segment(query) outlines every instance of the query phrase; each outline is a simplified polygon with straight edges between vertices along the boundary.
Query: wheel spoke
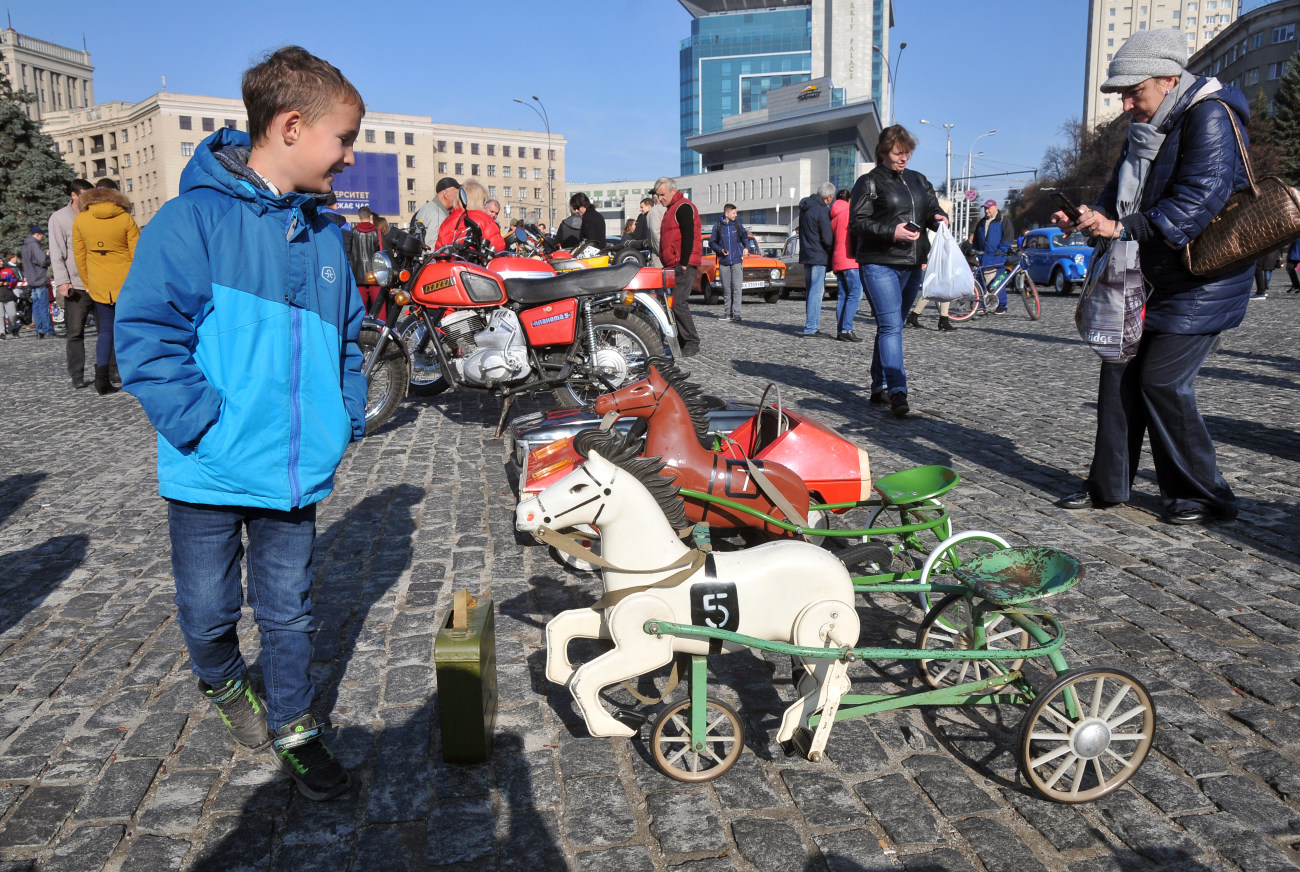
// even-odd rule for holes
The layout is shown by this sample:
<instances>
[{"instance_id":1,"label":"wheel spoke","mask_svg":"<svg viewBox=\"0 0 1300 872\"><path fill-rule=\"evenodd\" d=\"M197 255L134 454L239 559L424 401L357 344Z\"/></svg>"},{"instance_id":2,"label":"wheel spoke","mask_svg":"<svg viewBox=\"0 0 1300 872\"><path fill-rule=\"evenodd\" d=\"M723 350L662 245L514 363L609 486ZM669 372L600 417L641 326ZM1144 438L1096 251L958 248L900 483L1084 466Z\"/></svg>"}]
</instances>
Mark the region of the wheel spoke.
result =
<instances>
[{"instance_id":1,"label":"wheel spoke","mask_svg":"<svg viewBox=\"0 0 1300 872\"><path fill-rule=\"evenodd\" d=\"M1108 747L1105 752L1105 754L1112 758L1121 765L1122 769L1128 768L1131 764L1131 760L1119 754L1115 751Z\"/></svg>"},{"instance_id":2,"label":"wheel spoke","mask_svg":"<svg viewBox=\"0 0 1300 872\"><path fill-rule=\"evenodd\" d=\"M1088 715L1092 717L1097 717L1100 712L1105 679L1104 676L1099 676L1094 683L1093 697L1089 708Z\"/></svg>"},{"instance_id":3,"label":"wheel spoke","mask_svg":"<svg viewBox=\"0 0 1300 872\"><path fill-rule=\"evenodd\" d=\"M1068 742L1070 737L1068 734L1056 733L1047 733L1031 732L1030 736L1030 740L1050 741L1057 741Z\"/></svg>"},{"instance_id":4,"label":"wheel spoke","mask_svg":"<svg viewBox=\"0 0 1300 872\"><path fill-rule=\"evenodd\" d=\"M942 683L952 672L960 661L930 661L937 663L945 663L944 668L937 674L933 676L933 680L936 685Z\"/></svg>"},{"instance_id":5,"label":"wheel spoke","mask_svg":"<svg viewBox=\"0 0 1300 872\"><path fill-rule=\"evenodd\" d=\"M1064 743L1057 748L1039 757L1031 759L1031 766L1035 769L1048 763L1064 755L1069 754L1074 755L1071 748L1068 744Z\"/></svg>"},{"instance_id":6,"label":"wheel spoke","mask_svg":"<svg viewBox=\"0 0 1300 872\"><path fill-rule=\"evenodd\" d=\"M1070 791L1071 796L1078 796L1087 768L1087 761L1079 760L1074 776Z\"/></svg>"},{"instance_id":7,"label":"wheel spoke","mask_svg":"<svg viewBox=\"0 0 1300 872\"><path fill-rule=\"evenodd\" d=\"M987 642L989 643L989 647L992 647L992 643L1015 636L1019 635L1024 632L1018 627L1014 627L996 634L986 635Z\"/></svg>"},{"instance_id":8,"label":"wheel spoke","mask_svg":"<svg viewBox=\"0 0 1300 872\"><path fill-rule=\"evenodd\" d=\"M1107 721L1107 725L1112 728L1116 727L1147 711L1146 705L1137 705L1124 714L1120 716Z\"/></svg>"},{"instance_id":9,"label":"wheel spoke","mask_svg":"<svg viewBox=\"0 0 1300 872\"><path fill-rule=\"evenodd\" d=\"M1050 705L1045 705L1042 709L1042 713L1050 716L1060 724L1065 727L1067 731L1072 732L1076 725L1068 716L1058 711Z\"/></svg>"},{"instance_id":10,"label":"wheel spoke","mask_svg":"<svg viewBox=\"0 0 1300 872\"><path fill-rule=\"evenodd\" d=\"M1067 759L1054 771L1052 777L1044 784L1049 790L1068 772L1070 768L1078 763L1080 758L1072 753L1067 747L1066 752L1070 754Z\"/></svg>"},{"instance_id":11,"label":"wheel spoke","mask_svg":"<svg viewBox=\"0 0 1300 872\"><path fill-rule=\"evenodd\" d=\"M1125 741L1140 741L1148 738L1147 733L1111 733L1110 742Z\"/></svg>"},{"instance_id":12,"label":"wheel spoke","mask_svg":"<svg viewBox=\"0 0 1300 872\"><path fill-rule=\"evenodd\" d=\"M1096 790L1103 790L1107 787L1108 783L1106 776L1101 764L1101 758L1095 758L1091 761L1098 784Z\"/></svg>"},{"instance_id":13,"label":"wheel spoke","mask_svg":"<svg viewBox=\"0 0 1300 872\"><path fill-rule=\"evenodd\" d=\"M1131 690L1130 685L1124 684L1100 715L1100 717L1108 722L1111 716Z\"/></svg>"}]
</instances>

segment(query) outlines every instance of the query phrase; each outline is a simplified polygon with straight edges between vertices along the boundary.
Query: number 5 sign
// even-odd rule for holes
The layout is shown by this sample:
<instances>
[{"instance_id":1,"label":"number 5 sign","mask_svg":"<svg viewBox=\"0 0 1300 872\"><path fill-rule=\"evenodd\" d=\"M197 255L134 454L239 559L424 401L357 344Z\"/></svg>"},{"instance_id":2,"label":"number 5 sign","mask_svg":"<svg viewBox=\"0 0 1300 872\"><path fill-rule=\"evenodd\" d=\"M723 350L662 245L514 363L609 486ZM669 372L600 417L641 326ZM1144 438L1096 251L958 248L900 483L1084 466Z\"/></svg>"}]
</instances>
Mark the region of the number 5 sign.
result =
<instances>
[{"instance_id":1,"label":"number 5 sign","mask_svg":"<svg viewBox=\"0 0 1300 872\"><path fill-rule=\"evenodd\" d=\"M739 627L739 610L735 582L706 582L692 585L690 589L691 619L693 624L732 631Z\"/></svg>"}]
</instances>

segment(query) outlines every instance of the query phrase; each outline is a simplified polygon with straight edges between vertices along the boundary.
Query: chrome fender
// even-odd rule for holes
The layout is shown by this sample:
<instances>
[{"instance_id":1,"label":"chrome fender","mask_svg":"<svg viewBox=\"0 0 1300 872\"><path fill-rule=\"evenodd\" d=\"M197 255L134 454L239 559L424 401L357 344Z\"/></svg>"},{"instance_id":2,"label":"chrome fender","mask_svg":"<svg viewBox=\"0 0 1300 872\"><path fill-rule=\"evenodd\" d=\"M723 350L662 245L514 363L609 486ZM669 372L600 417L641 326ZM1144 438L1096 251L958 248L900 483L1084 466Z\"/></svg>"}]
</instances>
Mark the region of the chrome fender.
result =
<instances>
[{"instance_id":1,"label":"chrome fender","mask_svg":"<svg viewBox=\"0 0 1300 872\"><path fill-rule=\"evenodd\" d=\"M653 294L645 291L634 291L634 300L649 313L661 331L669 348L676 359L681 357L680 348L674 323L669 313Z\"/></svg>"}]
</instances>

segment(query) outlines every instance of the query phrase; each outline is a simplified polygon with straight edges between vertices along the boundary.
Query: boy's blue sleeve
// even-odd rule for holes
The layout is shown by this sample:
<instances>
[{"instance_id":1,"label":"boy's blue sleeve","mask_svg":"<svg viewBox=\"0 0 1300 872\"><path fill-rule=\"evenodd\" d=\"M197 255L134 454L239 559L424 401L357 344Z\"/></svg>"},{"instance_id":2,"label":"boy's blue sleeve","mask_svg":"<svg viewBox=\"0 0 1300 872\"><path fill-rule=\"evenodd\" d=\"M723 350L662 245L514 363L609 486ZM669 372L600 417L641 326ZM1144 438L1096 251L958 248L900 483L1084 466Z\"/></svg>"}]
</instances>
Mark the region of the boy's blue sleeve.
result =
<instances>
[{"instance_id":1,"label":"boy's blue sleeve","mask_svg":"<svg viewBox=\"0 0 1300 872\"><path fill-rule=\"evenodd\" d=\"M124 389L137 397L149 419L161 436L178 449L191 449L218 418L222 399L195 363L196 322L211 299L211 282L206 239L192 204L173 199L142 231L133 263L117 302L114 327L114 345Z\"/></svg>"},{"instance_id":2,"label":"boy's blue sleeve","mask_svg":"<svg viewBox=\"0 0 1300 872\"><path fill-rule=\"evenodd\" d=\"M365 411L368 389L362 370L363 356L358 341L364 313L362 298L349 271L348 276L349 291L348 295L343 367L343 382L342 387L344 404L351 420L353 441L363 438L365 431Z\"/></svg>"}]
</instances>

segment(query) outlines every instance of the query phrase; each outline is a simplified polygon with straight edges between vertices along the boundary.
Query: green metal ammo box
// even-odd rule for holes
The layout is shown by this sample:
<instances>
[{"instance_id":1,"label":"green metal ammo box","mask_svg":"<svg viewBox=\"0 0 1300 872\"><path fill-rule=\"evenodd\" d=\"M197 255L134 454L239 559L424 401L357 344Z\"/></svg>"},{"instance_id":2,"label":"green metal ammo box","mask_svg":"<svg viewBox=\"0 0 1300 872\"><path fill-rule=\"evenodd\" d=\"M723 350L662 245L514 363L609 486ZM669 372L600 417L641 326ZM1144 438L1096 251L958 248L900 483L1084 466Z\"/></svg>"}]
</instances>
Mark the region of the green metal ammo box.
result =
<instances>
[{"instance_id":1,"label":"green metal ammo box","mask_svg":"<svg viewBox=\"0 0 1300 872\"><path fill-rule=\"evenodd\" d=\"M493 606L491 598L473 599L466 590L454 592L452 609L443 621L436 637L434 651L442 756L445 761L463 763L485 762L489 759L497 705L497 687Z\"/></svg>"}]
</instances>

